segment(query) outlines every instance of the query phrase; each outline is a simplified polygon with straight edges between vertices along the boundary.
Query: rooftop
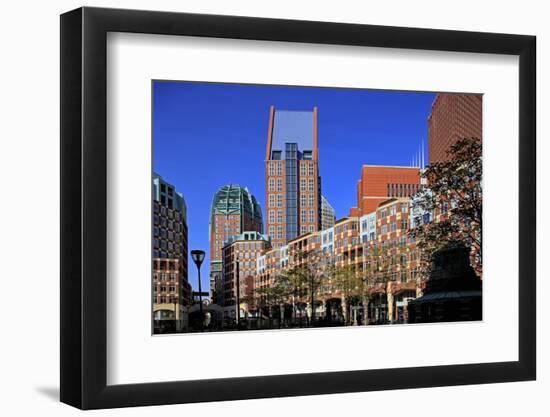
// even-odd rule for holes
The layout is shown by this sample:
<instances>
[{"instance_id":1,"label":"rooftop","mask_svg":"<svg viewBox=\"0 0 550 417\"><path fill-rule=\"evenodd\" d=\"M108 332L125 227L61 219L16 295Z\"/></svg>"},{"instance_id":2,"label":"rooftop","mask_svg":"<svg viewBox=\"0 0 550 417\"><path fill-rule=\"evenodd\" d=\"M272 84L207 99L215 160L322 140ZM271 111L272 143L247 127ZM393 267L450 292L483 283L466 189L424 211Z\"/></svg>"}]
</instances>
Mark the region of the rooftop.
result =
<instances>
[{"instance_id":1,"label":"rooftop","mask_svg":"<svg viewBox=\"0 0 550 417\"><path fill-rule=\"evenodd\" d=\"M274 115L273 131L272 136L272 150L276 150L285 151L285 143L296 143L300 152L307 150L313 151L314 147L314 111L309 111L275 110Z\"/></svg>"}]
</instances>

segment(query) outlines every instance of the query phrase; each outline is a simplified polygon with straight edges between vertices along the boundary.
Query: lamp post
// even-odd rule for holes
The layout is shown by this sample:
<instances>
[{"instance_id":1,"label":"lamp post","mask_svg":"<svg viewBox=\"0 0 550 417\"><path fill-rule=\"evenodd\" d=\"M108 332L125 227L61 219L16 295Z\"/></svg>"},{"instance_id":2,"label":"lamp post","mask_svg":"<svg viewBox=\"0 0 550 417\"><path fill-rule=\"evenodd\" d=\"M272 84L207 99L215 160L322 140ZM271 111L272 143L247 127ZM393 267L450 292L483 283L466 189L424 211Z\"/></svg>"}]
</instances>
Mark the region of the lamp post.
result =
<instances>
[{"instance_id":1,"label":"lamp post","mask_svg":"<svg viewBox=\"0 0 550 417\"><path fill-rule=\"evenodd\" d=\"M240 323L240 277L239 262L237 259L236 264L236 288L237 286L236 295L236 319L237 327L239 327Z\"/></svg>"},{"instance_id":2,"label":"lamp post","mask_svg":"<svg viewBox=\"0 0 550 417\"><path fill-rule=\"evenodd\" d=\"M192 250L191 253L192 258L197 267L198 271L198 275L199 297L199 305L201 321L201 330L203 330L204 322L203 312L202 299L202 292L201 281L200 268L205 256L205 252L202 250Z\"/></svg>"}]
</instances>

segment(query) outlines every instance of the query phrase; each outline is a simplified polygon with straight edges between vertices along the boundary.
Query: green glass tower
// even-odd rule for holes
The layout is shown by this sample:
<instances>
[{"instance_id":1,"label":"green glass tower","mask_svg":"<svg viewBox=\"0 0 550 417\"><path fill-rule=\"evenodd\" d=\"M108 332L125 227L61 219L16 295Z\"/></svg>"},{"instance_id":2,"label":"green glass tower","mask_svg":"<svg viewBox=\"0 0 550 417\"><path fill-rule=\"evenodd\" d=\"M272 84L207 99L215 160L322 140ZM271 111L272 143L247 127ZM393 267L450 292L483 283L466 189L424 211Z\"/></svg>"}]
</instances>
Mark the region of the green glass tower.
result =
<instances>
[{"instance_id":1,"label":"green glass tower","mask_svg":"<svg viewBox=\"0 0 550 417\"><path fill-rule=\"evenodd\" d=\"M232 238L246 231L255 231L263 234L263 221L261 208L255 197L251 194L247 188L234 184L229 184L221 187L215 194L212 201L210 213L209 233L210 245L210 295L213 303L218 303L219 288L222 284L222 251L224 244Z\"/></svg>"}]
</instances>

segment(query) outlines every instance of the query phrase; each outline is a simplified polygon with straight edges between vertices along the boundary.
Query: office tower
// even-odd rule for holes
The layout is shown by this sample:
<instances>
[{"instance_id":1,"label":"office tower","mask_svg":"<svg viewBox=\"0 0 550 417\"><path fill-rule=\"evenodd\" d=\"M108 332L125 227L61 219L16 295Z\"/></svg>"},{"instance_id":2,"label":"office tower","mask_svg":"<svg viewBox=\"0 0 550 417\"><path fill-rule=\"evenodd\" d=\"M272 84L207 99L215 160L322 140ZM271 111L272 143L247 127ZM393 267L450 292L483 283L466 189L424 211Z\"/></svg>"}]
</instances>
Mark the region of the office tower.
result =
<instances>
[{"instance_id":1,"label":"office tower","mask_svg":"<svg viewBox=\"0 0 550 417\"><path fill-rule=\"evenodd\" d=\"M266 231L270 238L274 247L281 247L289 241L303 234L319 230L321 226L321 181L319 172L317 120L317 110L315 106L312 111L300 111L278 110L271 106L270 110L267 143L265 160L266 192Z\"/></svg>"},{"instance_id":2,"label":"office tower","mask_svg":"<svg viewBox=\"0 0 550 417\"><path fill-rule=\"evenodd\" d=\"M191 298L191 288L188 282L188 249L187 208L182 194L177 192L173 185L163 180L161 176L154 174L153 179L153 311L155 328L155 332L174 331L181 331L187 324L187 308L190 304Z\"/></svg>"}]
</instances>

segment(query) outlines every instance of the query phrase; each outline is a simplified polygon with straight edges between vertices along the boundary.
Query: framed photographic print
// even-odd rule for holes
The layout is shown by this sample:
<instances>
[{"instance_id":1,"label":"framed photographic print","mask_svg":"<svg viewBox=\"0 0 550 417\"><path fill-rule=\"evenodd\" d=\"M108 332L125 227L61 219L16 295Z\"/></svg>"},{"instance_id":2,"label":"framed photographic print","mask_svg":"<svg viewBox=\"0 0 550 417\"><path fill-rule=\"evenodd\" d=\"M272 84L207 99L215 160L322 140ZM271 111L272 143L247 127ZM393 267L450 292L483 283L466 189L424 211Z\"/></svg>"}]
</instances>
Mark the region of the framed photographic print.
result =
<instances>
[{"instance_id":1,"label":"framed photographic print","mask_svg":"<svg viewBox=\"0 0 550 417\"><path fill-rule=\"evenodd\" d=\"M536 374L535 259L535 38L530 36L144 11L83 8L61 15L61 401L85 409L533 380Z\"/></svg>"}]
</instances>

